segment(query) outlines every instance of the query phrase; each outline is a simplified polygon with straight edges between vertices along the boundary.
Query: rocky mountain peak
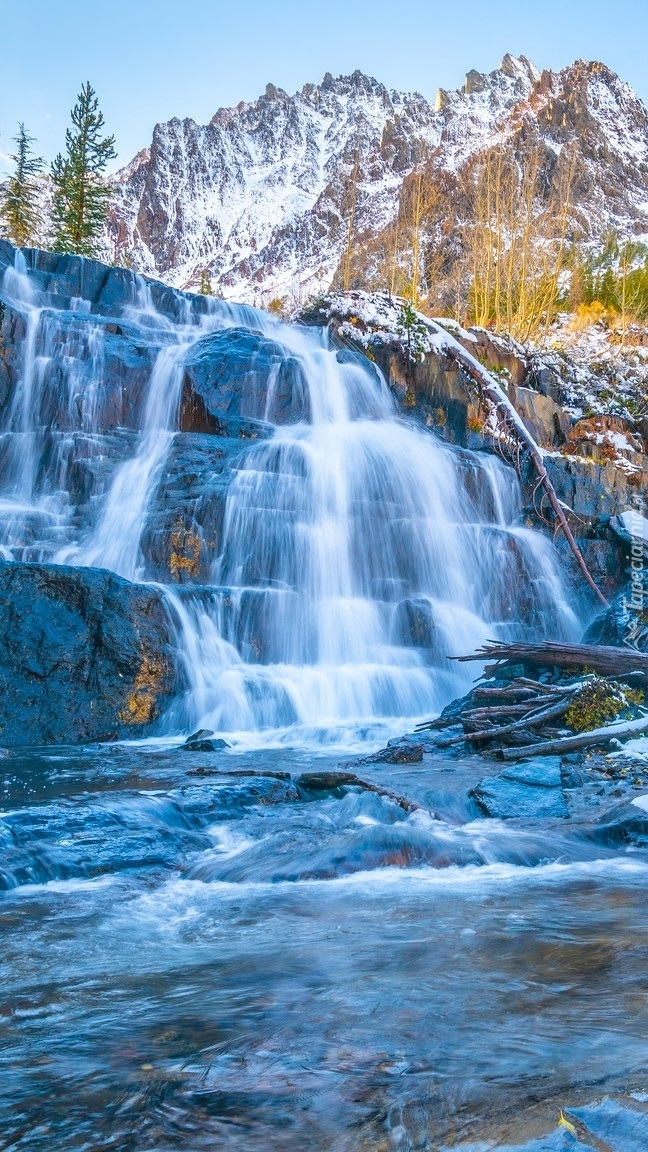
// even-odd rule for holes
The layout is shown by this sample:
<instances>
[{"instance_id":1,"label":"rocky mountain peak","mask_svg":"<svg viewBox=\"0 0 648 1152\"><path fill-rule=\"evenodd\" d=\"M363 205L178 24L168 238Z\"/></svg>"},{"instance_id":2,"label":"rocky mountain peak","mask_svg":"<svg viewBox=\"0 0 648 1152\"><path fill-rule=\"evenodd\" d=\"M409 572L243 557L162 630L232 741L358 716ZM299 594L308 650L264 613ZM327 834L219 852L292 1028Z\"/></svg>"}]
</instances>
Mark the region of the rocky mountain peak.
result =
<instances>
[{"instance_id":1,"label":"rocky mountain peak","mask_svg":"<svg viewBox=\"0 0 648 1152\"><path fill-rule=\"evenodd\" d=\"M534 138L546 154L558 155L566 143L578 148L580 210L593 236L611 224L635 235L648 234L648 201L644 192L648 169L648 112L633 91L602 63L577 61L561 72L541 71L525 57L507 54L492 73L469 71L460 90L439 92L435 105L417 93L392 91L360 70L337 77L328 72L319 84L307 84L292 96L271 82L257 100L218 110L206 126L175 118L154 128L152 144L114 177L115 199L107 255L178 286L192 286L204 269L223 294L262 303L277 295L294 301L328 286L348 240L350 212L353 233L364 238L379 234L395 217L403 184L416 166L430 159L458 180L472 157L499 140L514 150Z\"/></svg>"}]
</instances>

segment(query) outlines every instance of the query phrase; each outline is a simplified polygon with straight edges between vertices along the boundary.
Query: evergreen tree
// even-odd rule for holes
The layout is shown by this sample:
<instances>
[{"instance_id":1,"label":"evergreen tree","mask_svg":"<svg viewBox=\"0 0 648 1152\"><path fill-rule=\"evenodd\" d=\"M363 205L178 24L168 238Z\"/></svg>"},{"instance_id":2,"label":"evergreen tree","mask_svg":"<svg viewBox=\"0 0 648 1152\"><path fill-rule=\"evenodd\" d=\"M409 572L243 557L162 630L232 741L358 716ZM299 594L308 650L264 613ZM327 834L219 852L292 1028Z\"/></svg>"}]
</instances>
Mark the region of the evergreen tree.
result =
<instances>
[{"instance_id":1,"label":"evergreen tree","mask_svg":"<svg viewBox=\"0 0 648 1152\"><path fill-rule=\"evenodd\" d=\"M5 233L16 246L22 247L31 244L39 219L37 174L43 169L43 162L41 158L34 155L31 146L35 140L26 130L24 124L19 123L18 133L14 139L17 151L9 157L14 162L14 171L7 181L0 198L0 215Z\"/></svg>"},{"instance_id":2,"label":"evergreen tree","mask_svg":"<svg viewBox=\"0 0 648 1152\"><path fill-rule=\"evenodd\" d=\"M203 268L200 272L198 290L199 294L209 296L213 296L213 291L210 277L208 271Z\"/></svg>"},{"instance_id":3,"label":"evergreen tree","mask_svg":"<svg viewBox=\"0 0 648 1152\"><path fill-rule=\"evenodd\" d=\"M103 114L99 111L97 95L87 82L82 88L71 114L72 128L66 131L66 150L64 155L59 154L51 166L51 175L54 188L52 218L54 231L53 246L55 251L90 256L95 255L96 245L106 223L111 192L103 177L108 162L116 156L114 135L101 139L104 122Z\"/></svg>"}]
</instances>

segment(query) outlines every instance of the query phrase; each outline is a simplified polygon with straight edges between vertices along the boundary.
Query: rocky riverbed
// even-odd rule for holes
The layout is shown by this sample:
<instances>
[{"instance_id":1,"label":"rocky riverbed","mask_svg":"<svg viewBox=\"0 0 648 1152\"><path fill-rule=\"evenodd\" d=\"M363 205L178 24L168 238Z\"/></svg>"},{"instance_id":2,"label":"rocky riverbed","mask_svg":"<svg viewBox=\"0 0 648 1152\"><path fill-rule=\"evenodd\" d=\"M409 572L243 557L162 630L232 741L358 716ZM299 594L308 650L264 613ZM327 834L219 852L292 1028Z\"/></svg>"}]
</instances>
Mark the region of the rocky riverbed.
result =
<instances>
[{"instance_id":1,"label":"rocky riverbed","mask_svg":"<svg viewBox=\"0 0 648 1152\"><path fill-rule=\"evenodd\" d=\"M148 1149L343 1152L434 1149L626 1152L645 1147L648 1095L645 986L648 781L643 743L505 763L494 740L480 753L469 741L475 670L449 660L493 638L508 643L577 643L588 624L590 643L646 643L642 613L624 604L623 582L636 545L618 500L578 466L579 492L595 503L590 552L615 603L600 616L560 562L549 533L525 524L525 489L484 438L452 444L452 421L428 421L425 374L449 381L450 365L431 355L411 390L342 341L221 302L179 293L119 268L1 245L0 448L0 870L2 1137L9 1149L141 1152ZM562 673L523 668L512 676L539 679L530 697L567 693ZM643 709L631 683L609 691L622 710ZM454 710L458 727L412 730L422 721ZM466 417L466 381L453 375L464 399L446 410ZM525 688L503 710L530 699Z\"/></svg>"}]
</instances>

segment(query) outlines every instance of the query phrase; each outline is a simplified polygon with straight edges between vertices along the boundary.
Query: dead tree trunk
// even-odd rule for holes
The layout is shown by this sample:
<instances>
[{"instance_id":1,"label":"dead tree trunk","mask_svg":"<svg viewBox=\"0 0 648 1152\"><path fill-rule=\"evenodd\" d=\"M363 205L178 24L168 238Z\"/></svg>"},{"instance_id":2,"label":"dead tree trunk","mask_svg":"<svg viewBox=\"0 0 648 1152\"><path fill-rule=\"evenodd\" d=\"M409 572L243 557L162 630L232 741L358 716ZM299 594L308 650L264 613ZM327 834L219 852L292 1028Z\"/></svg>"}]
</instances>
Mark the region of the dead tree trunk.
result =
<instances>
[{"instance_id":1,"label":"dead tree trunk","mask_svg":"<svg viewBox=\"0 0 648 1152\"><path fill-rule=\"evenodd\" d=\"M566 753L598 745L604 745L617 738L640 735L648 729L648 716L624 723L614 724L587 732L530 745L502 749L499 754L504 760L516 760L524 758Z\"/></svg>"},{"instance_id":2,"label":"dead tree trunk","mask_svg":"<svg viewBox=\"0 0 648 1152\"><path fill-rule=\"evenodd\" d=\"M544 465L542 452L529 432L514 406L501 388L482 365L449 334L435 327L434 330L440 338L438 349L458 365L473 381L489 405L493 406L511 433L528 451L541 483L544 488L559 525L563 532L580 570L589 586L602 604L607 607L609 603L594 581L571 531L557 496Z\"/></svg>"},{"instance_id":3,"label":"dead tree trunk","mask_svg":"<svg viewBox=\"0 0 648 1152\"><path fill-rule=\"evenodd\" d=\"M648 655L629 648L593 645L575 645L547 642L541 644L507 643L490 642L474 654L449 658L460 662L494 660L498 662L529 664L538 667L556 667L568 670L579 670L587 668L604 676L621 677L641 673L644 680L648 684Z\"/></svg>"}]
</instances>

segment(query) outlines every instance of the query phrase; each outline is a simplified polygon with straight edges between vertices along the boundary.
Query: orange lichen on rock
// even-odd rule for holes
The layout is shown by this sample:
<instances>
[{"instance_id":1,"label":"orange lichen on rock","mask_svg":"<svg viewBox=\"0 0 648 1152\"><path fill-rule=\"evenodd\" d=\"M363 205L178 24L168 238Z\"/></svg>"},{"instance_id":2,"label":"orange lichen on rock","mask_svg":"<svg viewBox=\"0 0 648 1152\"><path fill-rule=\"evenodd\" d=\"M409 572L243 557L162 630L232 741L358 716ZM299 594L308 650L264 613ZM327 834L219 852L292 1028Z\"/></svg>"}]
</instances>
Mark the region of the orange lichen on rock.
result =
<instances>
[{"instance_id":1,"label":"orange lichen on rock","mask_svg":"<svg viewBox=\"0 0 648 1152\"><path fill-rule=\"evenodd\" d=\"M162 691L166 670L163 659L158 655L151 656L143 651L140 666L133 689L127 700L119 718L122 723L137 725L143 725L151 722L157 715L157 701Z\"/></svg>"},{"instance_id":2,"label":"orange lichen on rock","mask_svg":"<svg viewBox=\"0 0 648 1152\"><path fill-rule=\"evenodd\" d=\"M198 534L181 526L171 535L171 551L169 566L171 574L176 581L184 574L190 577L197 577L200 570L200 560L201 542Z\"/></svg>"}]
</instances>

